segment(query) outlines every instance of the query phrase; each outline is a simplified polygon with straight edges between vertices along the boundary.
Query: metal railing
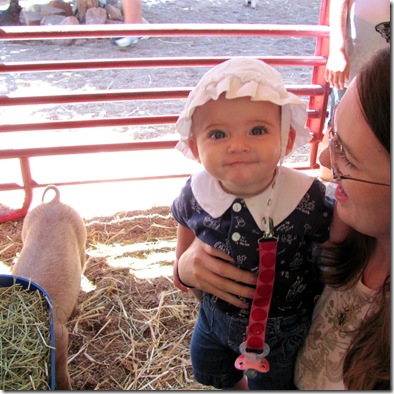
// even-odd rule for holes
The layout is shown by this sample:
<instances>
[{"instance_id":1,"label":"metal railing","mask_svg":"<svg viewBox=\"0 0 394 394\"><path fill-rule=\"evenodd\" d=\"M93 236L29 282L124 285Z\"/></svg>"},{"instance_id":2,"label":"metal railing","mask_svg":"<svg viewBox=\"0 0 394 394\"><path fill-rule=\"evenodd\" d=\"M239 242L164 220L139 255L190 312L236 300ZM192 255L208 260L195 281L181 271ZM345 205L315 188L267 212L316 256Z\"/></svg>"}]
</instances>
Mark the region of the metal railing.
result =
<instances>
[{"instance_id":1,"label":"metal railing","mask_svg":"<svg viewBox=\"0 0 394 394\"><path fill-rule=\"evenodd\" d=\"M319 20L316 26L305 25L193 24L160 24L136 25L132 32L125 25L32 26L0 27L0 40L33 40L112 37L128 35L156 37L191 36L235 36L308 37L316 38L315 54L311 56L255 56L274 66L306 66L312 68L312 77L309 85L287 85L288 90L298 95L308 97L308 119L307 124L313 135L310 145L310 156L307 168L316 168L318 144L322 140L328 99L330 89L324 78L324 68L327 60L329 31L328 24L328 0L322 0ZM35 187L47 186L34 181L30 167L29 158L33 157L105 152L136 151L162 149L172 149L177 142L174 138L169 140L80 145L41 147L17 149L0 149L0 159L19 159L23 185L12 182L0 184L0 191L23 189L25 194L23 206L0 214L0 223L22 217L27 213L32 200L32 192ZM151 58L84 60L80 61L12 62L0 63L0 73L62 72L66 71L144 68L170 68L214 66L228 59L230 57L153 57ZM26 105L43 105L146 100L150 101L168 99L173 100L186 98L191 87L173 88L163 88L122 89L76 93L39 95L0 95L0 107L22 107ZM90 119L78 119L66 121L23 122L0 124L0 133L32 132L46 130L85 129L83 128L175 124L178 114ZM119 181L126 181L146 179L159 179L173 176L172 175L115 179ZM72 184L113 181L114 179L67 182ZM187 175L173 174L174 177Z\"/></svg>"}]
</instances>

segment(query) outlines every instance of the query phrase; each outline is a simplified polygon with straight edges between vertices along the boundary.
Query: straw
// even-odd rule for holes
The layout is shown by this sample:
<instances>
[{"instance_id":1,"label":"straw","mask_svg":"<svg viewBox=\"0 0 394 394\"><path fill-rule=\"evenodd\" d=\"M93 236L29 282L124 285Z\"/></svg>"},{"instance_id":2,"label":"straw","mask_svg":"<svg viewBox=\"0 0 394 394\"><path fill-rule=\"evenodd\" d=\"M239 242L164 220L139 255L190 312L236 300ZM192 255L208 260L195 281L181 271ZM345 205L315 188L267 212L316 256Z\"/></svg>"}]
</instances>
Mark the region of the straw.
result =
<instances>
[{"instance_id":1,"label":"straw","mask_svg":"<svg viewBox=\"0 0 394 394\"><path fill-rule=\"evenodd\" d=\"M8 287L0 287L0 330L1 334L0 345L0 390L49 390L50 378L48 374L51 348L50 343L50 314L45 299L38 290L34 291L25 290L19 283Z\"/></svg>"},{"instance_id":2,"label":"straw","mask_svg":"<svg viewBox=\"0 0 394 394\"><path fill-rule=\"evenodd\" d=\"M201 386L193 378L190 357L190 341L198 310L198 303L193 296L179 291L173 285L171 276L144 277L144 272L151 274L166 268L171 272L175 254L176 236L176 222L171 216L169 207L155 207L145 211L120 212L110 217L97 217L85 220L88 235L87 248L87 265L84 276L96 288L88 291L81 290L76 307L67 325L69 333L69 347L68 366L73 390L212 390L212 387ZM12 236L13 244L7 251L6 264L10 265L22 246L19 239L22 221L13 224L16 231ZM11 242L0 236L0 250L8 246ZM0 235L4 227L0 223Z\"/></svg>"}]
</instances>

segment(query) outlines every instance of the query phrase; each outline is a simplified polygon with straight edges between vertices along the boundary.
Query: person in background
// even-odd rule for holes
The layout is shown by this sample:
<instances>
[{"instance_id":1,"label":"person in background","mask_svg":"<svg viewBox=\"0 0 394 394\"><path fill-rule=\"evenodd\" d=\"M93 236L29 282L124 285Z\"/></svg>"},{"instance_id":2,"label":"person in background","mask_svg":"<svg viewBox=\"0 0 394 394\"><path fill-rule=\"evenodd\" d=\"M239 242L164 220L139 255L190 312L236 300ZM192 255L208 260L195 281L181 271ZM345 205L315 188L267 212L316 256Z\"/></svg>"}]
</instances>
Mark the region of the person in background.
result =
<instances>
[{"instance_id":1,"label":"person in background","mask_svg":"<svg viewBox=\"0 0 394 394\"><path fill-rule=\"evenodd\" d=\"M330 125L334 107L339 103L348 85L353 79L366 59L378 49L387 46L390 39L390 0L330 0L329 20L330 30L330 49L325 71L325 78L332 88L331 96L329 106L330 115L328 125Z\"/></svg>"},{"instance_id":2,"label":"person in background","mask_svg":"<svg viewBox=\"0 0 394 394\"><path fill-rule=\"evenodd\" d=\"M324 185L318 180L299 171L283 166L283 161L295 148L305 145L312 137L305 126L307 115L306 106L300 98L287 91L280 73L260 60L240 56L222 63L208 71L189 95L185 108L175 125L181 137L177 147L186 157L199 161L205 169L190 178L171 207L172 214L178 222L176 257L180 257L196 236L227 254L226 262L256 274L259 269L259 245L264 244L266 238L277 237L277 255L271 254L273 269L260 268L261 276L272 276L273 285L265 283L257 287L256 294L264 293L264 302L269 304L260 324L267 328L266 343L270 350L266 357L271 368L246 380L243 371L236 367L238 360L243 360L243 344L249 344L247 330L250 317L255 315L251 309L251 301L241 297L242 307L237 308L207 292L203 293L199 316L192 337L191 354L194 377L201 383L219 388L294 389L293 375L296 352L303 342L309 327L315 297L321 290L313 268L313 248L315 244L328 241L330 228L337 228L332 220L333 201L326 198ZM177 272L175 261L174 276L176 285L182 282ZM339 234L332 230L330 240ZM262 347L254 349L259 353L264 352Z\"/></svg>"},{"instance_id":3,"label":"person in background","mask_svg":"<svg viewBox=\"0 0 394 394\"><path fill-rule=\"evenodd\" d=\"M338 216L353 229L344 242L334 248L321 248L319 263L322 278L326 286L315 307L311 328L306 341L297 358L295 373L295 385L302 390L355 390L390 389L390 349L391 343L390 308L391 237L390 138L390 48L386 47L378 52L361 70L350 85L334 114L333 124L330 130L330 158L327 160L327 150L322 153L321 162L331 167L338 185L335 194L337 202Z\"/></svg>"},{"instance_id":4,"label":"person in background","mask_svg":"<svg viewBox=\"0 0 394 394\"><path fill-rule=\"evenodd\" d=\"M122 0L122 5L124 20L124 24L140 24L144 22L142 15L142 7L141 0ZM137 44L139 40L147 38L148 37L144 37L130 36L129 37L117 38L112 41L117 45L122 48L128 47L128 46Z\"/></svg>"}]
</instances>

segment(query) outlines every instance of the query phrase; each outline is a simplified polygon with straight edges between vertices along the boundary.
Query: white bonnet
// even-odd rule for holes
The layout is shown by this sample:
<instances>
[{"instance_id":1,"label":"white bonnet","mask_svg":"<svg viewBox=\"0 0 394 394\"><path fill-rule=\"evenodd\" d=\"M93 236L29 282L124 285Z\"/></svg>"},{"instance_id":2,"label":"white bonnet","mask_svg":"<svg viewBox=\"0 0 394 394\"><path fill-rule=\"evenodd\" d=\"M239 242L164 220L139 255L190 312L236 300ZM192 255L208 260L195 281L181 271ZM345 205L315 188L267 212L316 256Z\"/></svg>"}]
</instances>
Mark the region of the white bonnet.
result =
<instances>
[{"instance_id":1,"label":"white bonnet","mask_svg":"<svg viewBox=\"0 0 394 394\"><path fill-rule=\"evenodd\" d=\"M311 134L306 126L307 112L305 103L296 95L286 91L283 79L279 72L264 62L255 58L247 57L237 57L226 61L210 69L201 79L195 88L190 92L184 109L177 120L176 129L180 135L180 139L176 146L186 157L195 159L188 145L191 129L191 118L196 107L200 106L211 100L217 100L222 93L226 91L226 98L231 99L248 96L255 101L269 101L278 105L282 106L282 121L281 128L282 154L281 159L283 160L289 132L291 124L296 133L296 137L293 150L298 148L309 142L311 138Z\"/></svg>"}]
</instances>

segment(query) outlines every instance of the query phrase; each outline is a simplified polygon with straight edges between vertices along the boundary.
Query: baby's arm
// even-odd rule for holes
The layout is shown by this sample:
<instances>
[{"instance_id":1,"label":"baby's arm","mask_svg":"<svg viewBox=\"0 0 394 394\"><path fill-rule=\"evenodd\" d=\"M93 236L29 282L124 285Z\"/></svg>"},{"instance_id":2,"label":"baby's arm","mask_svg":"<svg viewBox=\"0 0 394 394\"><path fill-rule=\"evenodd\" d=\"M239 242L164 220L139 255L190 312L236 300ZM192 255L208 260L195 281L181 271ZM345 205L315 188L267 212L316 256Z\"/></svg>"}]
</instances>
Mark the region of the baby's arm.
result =
<instances>
[{"instance_id":1,"label":"baby's arm","mask_svg":"<svg viewBox=\"0 0 394 394\"><path fill-rule=\"evenodd\" d=\"M177 229L176 259L175 259L173 271L173 281L176 287L182 291L187 292L190 290L196 298L200 301L202 301L202 291L195 288L191 288L185 285L179 275L178 266L178 260L182 255L189 247L195 238L194 233L188 228L178 224Z\"/></svg>"}]
</instances>

